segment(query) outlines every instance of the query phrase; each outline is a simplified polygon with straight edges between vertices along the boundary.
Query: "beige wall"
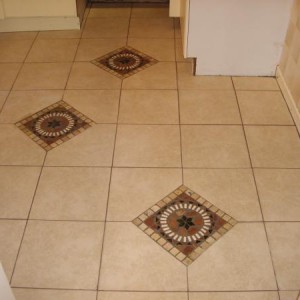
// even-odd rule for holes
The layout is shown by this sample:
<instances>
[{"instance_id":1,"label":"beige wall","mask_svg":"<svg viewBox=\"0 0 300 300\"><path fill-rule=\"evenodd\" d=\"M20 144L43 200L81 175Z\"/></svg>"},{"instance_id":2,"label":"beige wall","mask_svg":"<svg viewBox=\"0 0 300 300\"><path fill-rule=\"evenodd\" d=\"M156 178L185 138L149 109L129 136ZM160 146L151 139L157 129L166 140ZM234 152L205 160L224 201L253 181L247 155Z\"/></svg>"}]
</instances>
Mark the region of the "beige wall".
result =
<instances>
[{"instance_id":1,"label":"beige wall","mask_svg":"<svg viewBox=\"0 0 300 300\"><path fill-rule=\"evenodd\" d=\"M282 73L288 87L293 97L298 110L300 113L300 0L295 0L294 6L292 12L290 23L285 42L284 50L282 56L280 64L280 69Z\"/></svg>"}]
</instances>

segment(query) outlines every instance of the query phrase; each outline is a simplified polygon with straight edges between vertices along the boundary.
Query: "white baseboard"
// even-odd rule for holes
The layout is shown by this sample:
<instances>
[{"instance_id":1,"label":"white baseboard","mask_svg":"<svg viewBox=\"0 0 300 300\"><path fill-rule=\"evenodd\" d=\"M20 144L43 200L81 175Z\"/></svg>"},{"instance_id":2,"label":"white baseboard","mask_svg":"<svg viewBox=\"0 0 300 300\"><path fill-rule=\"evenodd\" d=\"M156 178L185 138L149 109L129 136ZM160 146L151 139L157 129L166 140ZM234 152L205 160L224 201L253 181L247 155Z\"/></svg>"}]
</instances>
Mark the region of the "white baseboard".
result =
<instances>
[{"instance_id":1,"label":"white baseboard","mask_svg":"<svg viewBox=\"0 0 300 300\"><path fill-rule=\"evenodd\" d=\"M299 132L300 132L300 112L298 108L297 107L295 100L292 95L290 90L289 89L287 84L279 67L277 67L276 74L277 80L282 92L284 96L288 106L290 110L297 127Z\"/></svg>"},{"instance_id":2,"label":"white baseboard","mask_svg":"<svg viewBox=\"0 0 300 300\"><path fill-rule=\"evenodd\" d=\"M79 18L74 16L75 17L35 17L13 18L0 19L0 32L5 32L26 31L32 31L55 30L65 30L80 29L80 22Z\"/></svg>"}]
</instances>

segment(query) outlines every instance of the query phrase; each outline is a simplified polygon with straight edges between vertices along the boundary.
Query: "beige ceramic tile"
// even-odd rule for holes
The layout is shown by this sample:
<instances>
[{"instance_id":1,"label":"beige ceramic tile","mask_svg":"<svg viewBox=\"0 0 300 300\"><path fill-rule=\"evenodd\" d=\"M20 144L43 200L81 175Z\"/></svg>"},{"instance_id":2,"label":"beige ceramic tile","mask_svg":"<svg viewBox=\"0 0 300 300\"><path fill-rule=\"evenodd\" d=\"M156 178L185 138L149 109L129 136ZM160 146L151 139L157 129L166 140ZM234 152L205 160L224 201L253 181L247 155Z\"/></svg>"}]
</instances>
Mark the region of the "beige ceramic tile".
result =
<instances>
[{"instance_id":1,"label":"beige ceramic tile","mask_svg":"<svg viewBox=\"0 0 300 300\"><path fill-rule=\"evenodd\" d=\"M173 20L170 18L132 18L130 24L129 33L129 37L132 38L174 38L174 27Z\"/></svg>"},{"instance_id":2,"label":"beige ceramic tile","mask_svg":"<svg viewBox=\"0 0 300 300\"><path fill-rule=\"evenodd\" d=\"M78 47L79 39L37 39L33 45L26 60L28 62L72 62L74 59L75 53Z\"/></svg>"},{"instance_id":3,"label":"beige ceramic tile","mask_svg":"<svg viewBox=\"0 0 300 300\"><path fill-rule=\"evenodd\" d=\"M64 167L50 167L44 168L41 176L31 212L30 217L32 219L61 220L92 220L103 221L105 218L107 198L108 198L108 188L110 176L110 169L106 168Z\"/></svg>"},{"instance_id":4,"label":"beige ceramic tile","mask_svg":"<svg viewBox=\"0 0 300 300\"><path fill-rule=\"evenodd\" d=\"M121 79L115 76L93 64L89 62L77 62L73 64L73 65L69 80L67 85L67 89L120 89L121 85Z\"/></svg>"},{"instance_id":5,"label":"beige ceramic tile","mask_svg":"<svg viewBox=\"0 0 300 300\"><path fill-rule=\"evenodd\" d=\"M13 85L15 80L22 65L23 64L17 63L1 63L0 66L0 75L1 73L0 80L0 90L10 90Z\"/></svg>"},{"instance_id":6,"label":"beige ceramic tile","mask_svg":"<svg viewBox=\"0 0 300 300\"><path fill-rule=\"evenodd\" d=\"M183 53L183 48L182 39L178 38L176 38L175 41L175 47L176 57L176 61L181 62L191 62L192 60L192 58L184 58Z\"/></svg>"},{"instance_id":7,"label":"beige ceramic tile","mask_svg":"<svg viewBox=\"0 0 300 300\"><path fill-rule=\"evenodd\" d=\"M123 38L127 37L128 31L129 19L127 18L121 17L123 18L91 18L87 19L85 26L83 31L82 38Z\"/></svg>"},{"instance_id":8,"label":"beige ceramic tile","mask_svg":"<svg viewBox=\"0 0 300 300\"><path fill-rule=\"evenodd\" d=\"M77 39L81 37L82 31L80 30L59 30L55 31L42 31L38 33L37 39Z\"/></svg>"},{"instance_id":9,"label":"beige ceramic tile","mask_svg":"<svg viewBox=\"0 0 300 300\"><path fill-rule=\"evenodd\" d=\"M71 68L71 63L28 63L24 64L16 81L13 88L15 90L26 90L45 89L43 90L52 89L64 89L66 84L67 79Z\"/></svg>"},{"instance_id":10,"label":"beige ceramic tile","mask_svg":"<svg viewBox=\"0 0 300 300\"><path fill-rule=\"evenodd\" d=\"M0 110L1 110L6 100L9 93L9 91L0 91Z\"/></svg>"},{"instance_id":11,"label":"beige ceramic tile","mask_svg":"<svg viewBox=\"0 0 300 300\"><path fill-rule=\"evenodd\" d=\"M285 125L292 125L293 121L289 112L288 108L284 99L280 91L238 91L237 94L238 99L244 125L245 124L250 124Z\"/></svg>"},{"instance_id":12,"label":"beige ceramic tile","mask_svg":"<svg viewBox=\"0 0 300 300\"><path fill-rule=\"evenodd\" d=\"M131 221L138 216L144 211L152 206L182 184L182 175L181 169L166 169L168 168L161 169L141 168L137 169L133 168L125 169L127 168L114 168L113 170L110 191L108 214L107 219L111 221Z\"/></svg>"},{"instance_id":13,"label":"beige ceramic tile","mask_svg":"<svg viewBox=\"0 0 300 300\"><path fill-rule=\"evenodd\" d=\"M128 45L160 61L174 61L175 59L174 40L172 39L154 39L130 38L128 41Z\"/></svg>"},{"instance_id":14,"label":"beige ceramic tile","mask_svg":"<svg viewBox=\"0 0 300 300\"><path fill-rule=\"evenodd\" d=\"M2 124L0 127L0 165L24 165L28 166L30 165L34 165L38 166L43 164L44 159L45 155L45 151L33 141L14 125L6 125Z\"/></svg>"},{"instance_id":15,"label":"beige ceramic tile","mask_svg":"<svg viewBox=\"0 0 300 300\"><path fill-rule=\"evenodd\" d=\"M0 220L0 237L1 241L0 246L0 260L2 264L7 277L9 279L11 278L15 262L17 256L24 230L26 222L25 221L9 220Z\"/></svg>"},{"instance_id":16,"label":"beige ceramic tile","mask_svg":"<svg viewBox=\"0 0 300 300\"><path fill-rule=\"evenodd\" d=\"M61 100L63 95L63 91L57 90L53 91L47 90L49 91L12 91L7 99L7 100L0 115L0 123L15 123L39 111L56 102Z\"/></svg>"},{"instance_id":17,"label":"beige ceramic tile","mask_svg":"<svg viewBox=\"0 0 300 300\"><path fill-rule=\"evenodd\" d=\"M29 289L15 288L14 287L13 292L17 300L71 300L96 300L96 291L80 291L62 290L58 290L36 289Z\"/></svg>"},{"instance_id":18,"label":"beige ceramic tile","mask_svg":"<svg viewBox=\"0 0 300 300\"><path fill-rule=\"evenodd\" d=\"M125 7L127 6L121 7L115 7L107 5L106 8L104 5L94 4L90 10L88 17L89 18L116 18L114 19L123 18L129 18L130 16L131 11L131 7Z\"/></svg>"},{"instance_id":19,"label":"beige ceramic tile","mask_svg":"<svg viewBox=\"0 0 300 300\"><path fill-rule=\"evenodd\" d=\"M0 62L23 62L32 44L32 40L10 40L0 39L0 51L1 55L0 58Z\"/></svg>"},{"instance_id":20,"label":"beige ceramic tile","mask_svg":"<svg viewBox=\"0 0 300 300\"><path fill-rule=\"evenodd\" d=\"M249 147L252 163L254 167L296 168L300 168L300 140L296 128L291 126L245 126L246 136Z\"/></svg>"},{"instance_id":21,"label":"beige ceramic tile","mask_svg":"<svg viewBox=\"0 0 300 300\"><path fill-rule=\"evenodd\" d=\"M193 89L200 90L204 89L215 90L232 90L233 88L231 78L227 76L194 76L193 74L192 63L185 63L179 62L177 63L178 81L179 89Z\"/></svg>"},{"instance_id":22,"label":"beige ceramic tile","mask_svg":"<svg viewBox=\"0 0 300 300\"><path fill-rule=\"evenodd\" d=\"M233 170L225 169L207 169L203 170L199 169L184 169L184 184L228 214L232 217L239 221L261 221L262 219L261 213L252 172L251 170L245 170L237 169Z\"/></svg>"},{"instance_id":23,"label":"beige ceramic tile","mask_svg":"<svg viewBox=\"0 0 300 300\"><path fill-rule=\"evenodd\" d=\"M82 39L80 42L76 56L75 60L78 61L91 61L119 48L124 47L126 44L126 39L122 38L115 39L111 38L112 39Z\"/></svg>"},{"instance_id":24,"label":"beige ceramic tile","mask_svg":"<svg viewBox=\"0 0 300 300\"><path fill-rule=\"evenodd\" d=\"M296 300L300 299L298 297L299 292L297 291L279 291L280 299L281 300Z\"/></svg>"},{"instance_id":25,"label":"beige ceramic tile","mask_svg":"<svg viewBox=\"0 0 300 300\"><path fill-rule=\"evenodd\" d=\"M121 96L119 120L119 123L140 124L178 124L179 120L178 111L178 98L177 91L173 90L123 90Z\"/></svg>"},{"instance_id":26,"label":"beige ceramic tile","mask_svg":"<svg viewBox=\"0 0 300 300\"><path fill-rule=\"evenodd\" d=\"M183 162L184 167L218 168L246 168L250 167L249 159L243 131L241 126L195 125L184 125L182 128L182 140Z\"/></svg>"},{"instance_id":27,"label":"beige ceramic tile","mask_svg":"<svg viewBox=\"0 0 300 300\"><path fill-rule=\"evenodd\" d=\"M256 292L200 292L202 293L193 292L189 293L189 300L279 300L277 291L259 292L254 291Z\"/></svg>"},{"instance_id":28,"label":"beige ceramic tile","mask_svg":"<svg viewBox=\"0 0 300 300\"><path fill-rule=\"evenodd\" d=\"M0 188L1 192L0 205L1 208L0 213L0 218L6 218L27 219L29 211L37 184L40 172L40 168L34 167L6 167L2 166L0 169Z\"/></svg>"},{"instance_id":29,"label":"beige ceramic tile","mask_svg":"<svg viewBox=\"0 0 300 300\"><path fill-rule=\"evenodd\" d=\"M99 290L123 290L146 291L187 291L186 267L169 253L151 239L148 235L143 232L132 223L116 222L111 222L106 224L106 230L102 260L102 265L100 275L100 281ZM128 276L129 269L131 276ZM163 276L158 276L158 274L163 274Z\"/></svg>"},{"instance_id":30,"label":"beige ceramic tile","mask_svg":"<svg viewBox=\"0 0 300 300\"><path fill-rule=\"evenodd\" d=\"M174 18L174 24L175 34L175 38L179 39L182 38L180 24L180 18Z\"/></svg>"},{"instance_id":31,"label":"beige ceramic tile","mask_svg":"<svg viewBox=\"0 0 300 300\"><path fill-rule=\"evenodd\" d=\"M273 223L269 222L271 223L266 223L267 232L270 245L271 254L272 256L279 288L281 290L298 290L300 285L300 254L299 250L300 246L300 224L295 222L287 223L281 222Z\"/></svg>"},{"instance_id":32,"label":"beige ceramic tile","mask_svg":"<svg viewBox=\"0 0 300 300\"><path fill-rule=\"evenodd\" d=\"M77 136L48 152L45 164L48 166L112 166L112 157L114 142L116 127L115 125L93 125L93 126Z\"/></svg>"},{"instance_id":33,"label":"beige ceramic tile","mask_svg":"<svg viewBox=\"0 0 300 300\"><path fill-rule=\"evenodd\" d=\"M265 221L300 221L300 205L299 201L300 197L300 170L282 169L255 169L255 176L263 212Z\"/></svg>"},{"instance_id":34,"label":"beige ceramic tile","mask_svg":"<svg viewBox=\"0 0 300 300\"><path fill-rule=\"evenodd\" d=\"M96 289L97 283L100 259L103 230L103 223L85 222L66 222L44 221L29 221L26 230L20 253L18 259L12 281L12 286L23 287L71 289Z\"/></svg>"},{"instance_id":35,"label":"beige ceramic tile","mask_svg":"<svg viewBox=\"0 0 300 300\"><path fill-rule=\"evenodd\" d=\"M160 62L143 70L123 80L123 86L122 84L123 89L177 89L176 72L176 68L175 63L171 62Z\"/></svg>"},{"instance_id":36,"label":"beige ceramic tile","mask_svg":"<svg viewBox=\"0 0 300 300\"><path fill-rule=\"evenodd\" d=\"M206 251L194 262L188 268L189 291L215 291L266 290L276 290L277 288L267 241L263 224L257 223L239 223L221 238L211 247Z\"/></svg>"},{"instance_id":37,"label":"beige ceramic tile","mask_svg":"<svg viewBox=\"0 0 300 300\"><path fill-rule=\"evenodd\" d=\"M79 111L97 123L116 123L117 119L120 91L116 90L66 90L64 97L64 101L76 108Z\"/></svg>"},{"instance_id":38,"label":"beige ceramic tile","mask_svg":"<svg viewBox=\"0 0 300 300\"><path fill-rule=\"evenodd\" d=\"M38 33L39 32L27 32L23 31L25 32L1 32L0 35L0 39L9 40L30 40L28 39L34 40Z\"/></svg>"},{"instance_id":39,"label":"beige ceramic tile","mask_svg":"<svg viewBox=\"0 0 300 300\"><path fill-rule=\"evenodd\" d=\"M100 292L99 292L97 300L121 300L119 299L126 300L187 300L187 293L185 292L122 292L108 292L102 291Z\"/></svg>"},{"instance_id":40,"label":"beige ceramic tile","mask_svg":"<svg viewBox=\"0 0 300 300\"><path fill-rule=\"evenodd\" d=\"M207 91L187 90L179 90L180 108L180 113L181 123L186 124L241 124L240 114L235 95L234 91L225 90L223 91L212 91L214 90Z\"/></svg>"},{"instance_id":41,"label":"beige ceramic tile","mask_svg":"<svg viewBox=\"0 0 300 300\"><path fill-rule=\"evenodd\" d=\"M147 6L146 8L144 4L143 7L137 3L137 4L133 6L131 16L131 18L169 18L169 8L167 7L154 7L154 5L153 4L149 4L148 8Z\"/></svg>"},{"instance_id":42,"label":"beige ceramic tile","mask_svg":"<svg viewBox=\"0 0 300 300\"><path fill-rule=\"evenodd\" d=\"M279 87L275 78L271 77L233 77L233 79L234 85L236 90L279 90Z\"/></svg>"},{"instance_id":43,"label":"beige ceramic tile","mask_svg":"<svg viewBox=\"0 0 300 300\"><path fill-rule=\"evenodd\" d=\"M179 127L174 125L120 125L118 129L114 161L114 166L120 166L127 167L125 166L138 167L181 167L180 146L180 142Z\"/></svg>"}]
</instances>

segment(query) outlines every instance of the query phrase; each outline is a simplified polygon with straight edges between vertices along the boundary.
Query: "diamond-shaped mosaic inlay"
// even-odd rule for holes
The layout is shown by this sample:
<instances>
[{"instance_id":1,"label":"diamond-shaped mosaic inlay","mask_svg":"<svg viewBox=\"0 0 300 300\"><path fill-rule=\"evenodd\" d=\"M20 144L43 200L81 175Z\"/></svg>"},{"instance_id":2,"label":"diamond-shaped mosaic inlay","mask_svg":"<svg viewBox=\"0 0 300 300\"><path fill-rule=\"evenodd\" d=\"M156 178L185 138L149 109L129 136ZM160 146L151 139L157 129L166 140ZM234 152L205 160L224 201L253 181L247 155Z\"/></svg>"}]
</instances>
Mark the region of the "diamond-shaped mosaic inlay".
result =
<instances>
[{"instance_id":1,"label":"diamond-shaped mosaic inlay","mask_svg":"<svg viewBox=\"0 0 300 300\"><path fill-rule=\"evenodd\" d=\"M195 260L209 247L217 240L234 226L238 222L222 211L196 193L184 186L181 186L157 203L134 220L132 222L148 235L161 246L180 261L186 265L190 264Z\"/></svg>"},{"instance_id":2,"label":"diamond-shaped mosaic inlay","mask_svg":"<svg viewBox=\"0 0 300 300\"><path fill-rule=\"evenodd\" d=\"M67 141L85 130L91 126L93 122L81 113L63 101L59 101L32 115L16 123L19 128L35 142L47 151Z\"/></svg>"},{"instance_id":3,"label":"diamond-shaped mosaic inlay","mask_svg":"<svg viewBox=\"0 0 300 300\"><path fill-rule=\"evenodd\" d=\"M137 50L127 46L127 47L120 48L103 56L92 61L91 62L101 68L122 79L130 76L158 62L157 60Z\"/></svg>"}]
</instances>

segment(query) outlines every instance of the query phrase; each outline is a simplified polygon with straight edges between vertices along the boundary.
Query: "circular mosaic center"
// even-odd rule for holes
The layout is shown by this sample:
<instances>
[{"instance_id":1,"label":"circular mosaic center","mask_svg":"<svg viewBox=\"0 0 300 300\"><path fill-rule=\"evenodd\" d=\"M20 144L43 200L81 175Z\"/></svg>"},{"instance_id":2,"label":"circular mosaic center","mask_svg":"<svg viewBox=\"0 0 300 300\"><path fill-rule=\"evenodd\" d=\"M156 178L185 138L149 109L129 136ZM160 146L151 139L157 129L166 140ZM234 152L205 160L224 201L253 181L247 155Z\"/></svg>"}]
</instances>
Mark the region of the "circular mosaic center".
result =
<instances>
[{"instance_id":1,"label":"circular mosaic center","mask_svg":"<svg viewBox=\"0 0 300 300\"><path fill-rule=\"evenodd\" d=\"M142 64L142 60L138 55L131 53L121 53L114 55L108 59L108 63L110 67L116 70L123 71L125 71L132 70L138 67Z\"/></svg>"},{"instance_id":2,"label":"circular mosaic center","mask_svg":"<svg viewBox=\"0 0 300 300\"><path fill-rule=\"evenodd\" d=\"M35 124L35 130L41 135L47 137L57 137L68 133L72 130L75 125L75 122L74 117L65 112L51 112L49 113L44 115L39 118Z\"/></svg>"},{"instance_id":3,"label":"circular mosaic center","mask_svg":"<svg viewBox=\"0 0 300 300\"><path fill-rule=\"evenodd\" d=\"M202 208L194 204L178 203L171 206L163 212L160 218L160 224L162 229L166 235L176 241L186 243L196 241L202 238L209 230L212 226L212 222L207 212Z\"/></svg>"}]
</instances>

